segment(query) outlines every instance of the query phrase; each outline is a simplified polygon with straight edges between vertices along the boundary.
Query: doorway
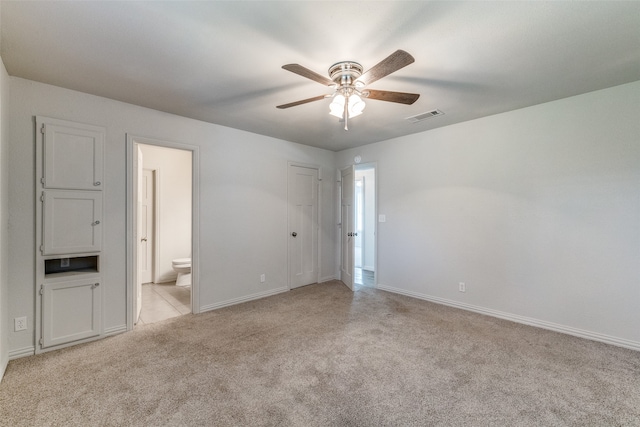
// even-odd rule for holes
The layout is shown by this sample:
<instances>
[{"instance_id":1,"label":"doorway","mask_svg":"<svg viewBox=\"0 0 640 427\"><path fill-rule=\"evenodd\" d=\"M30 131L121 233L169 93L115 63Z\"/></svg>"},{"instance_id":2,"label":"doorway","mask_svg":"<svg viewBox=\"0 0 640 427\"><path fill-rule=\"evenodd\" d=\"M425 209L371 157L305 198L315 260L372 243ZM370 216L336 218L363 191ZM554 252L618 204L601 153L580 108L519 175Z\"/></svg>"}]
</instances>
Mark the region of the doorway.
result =
<instances>
[{"instance_id":1,"label":"doorway","mask_svg":"<svg viewBox=\"0 0 640 427\"><path fill-rule=\"evenodd\" d=\"M340 277L342 282L352 290L356 290L358 286L376 287L376 239L377 232L376 211L376 185L375 164L364 164L342 169L340 176L340 234L341 256Z\"/></svg>"},{"instance_id":2,"label":"doorway","mask_svg":"<svg viewBox=\"0 0 640 427\"><path fill-rule=\"evenodd\" d=\"M372 165L358 165L355 169L354 178L355 198L354 202L355 206L355 230L354 253L354 272L353 277L355 285L360 285L372 287L375 286L376 230L376 210L375 167Z\"/></svg>"},{"instance_id":3,"label":"doorway","mask_svg":"<svg viewBox=\"0 0 640 427\"><path fill-rule=\"evenodd\" d=\"M191 295L190 268L175 268L176 260L180 260L179 265L189 265L191 257L191 182L192 156L190 151L144 144L137 144L138 160L138 290L136 294L138 313L135 325L153 323L186 314L191 313ZM179 274L180 280L176 281Z\"/></svg>"},{"instance_id":4,"label":"doorway","mask_svg":"<svg viewBox=\"0 0 640 427\"><path fill-rule=\"evenodd\" d=\"M127 329L131 330L137 324L154 323L158 321L198 311L198 220L197 202L198 186L198 148L192 146L128 136L128 216L127 232L128 236L127 295Z\"/></svg>"}]
</instances>

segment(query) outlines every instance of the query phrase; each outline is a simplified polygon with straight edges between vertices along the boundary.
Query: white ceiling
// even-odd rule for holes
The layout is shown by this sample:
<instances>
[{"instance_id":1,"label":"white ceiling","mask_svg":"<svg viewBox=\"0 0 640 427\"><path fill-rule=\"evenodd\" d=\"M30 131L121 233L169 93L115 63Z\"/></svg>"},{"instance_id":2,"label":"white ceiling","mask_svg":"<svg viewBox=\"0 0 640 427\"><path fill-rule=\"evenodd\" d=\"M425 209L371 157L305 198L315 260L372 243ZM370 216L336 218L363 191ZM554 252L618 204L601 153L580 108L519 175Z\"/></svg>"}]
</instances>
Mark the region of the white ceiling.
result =
<instances>
[{"instance_id":1,"label":"white ceiling","mask_svg":"<svg viewBox=\"0 0 640 427\"><path fill-rule=\"evenodd\" d=\"M630 82L640 80L640 2L459 2L441 1L311 2L307 1L113 2L17 2L1 1L1 55L9 74L226 126L336 151ZM298 63L323 75L334 62L352 59L368 69L399 48L413 54L416 62L370 85L372 89L421 93L420 99L412 106L369 100L363 115L352 120L348 133L328 111L328 99L283 110L274 106L331 92L329 88L280 68L283 64ZM446 114L413 125L404 118L438 108Z\"/></svg>"}]
</instances>

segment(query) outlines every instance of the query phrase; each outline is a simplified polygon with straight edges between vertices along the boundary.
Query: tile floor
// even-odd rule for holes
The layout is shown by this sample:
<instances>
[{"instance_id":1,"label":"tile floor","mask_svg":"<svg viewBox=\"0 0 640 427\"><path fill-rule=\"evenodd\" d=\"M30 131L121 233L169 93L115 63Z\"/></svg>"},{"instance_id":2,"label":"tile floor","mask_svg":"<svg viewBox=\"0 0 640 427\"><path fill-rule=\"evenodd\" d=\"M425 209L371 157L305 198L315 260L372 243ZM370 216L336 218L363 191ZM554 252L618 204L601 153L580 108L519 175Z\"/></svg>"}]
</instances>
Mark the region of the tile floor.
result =
<instances>
[{"instance_id":1,"label":"tile floor","mask_svg":"<svg viewBox=\"0 0 640 427\"><path fill-rule=\"evenodd\" d=\"M191 313L191 286L185 287L175 286L175 282L169 282L160 284L148 283L142 285L142 307L140 317L137 325L148 324Z\"/></svg>"},{"instance_id":2,"label":"tile floor","mask_svg":"<svg viewBox=\"0 0 640 427\"><path fill-rule=\"evenodd\" d=\"M354 268L354 284L361 285L371 287L375 287L374 278L374 271L365 270L360 268Z\"/></svg>"}]
</instances>

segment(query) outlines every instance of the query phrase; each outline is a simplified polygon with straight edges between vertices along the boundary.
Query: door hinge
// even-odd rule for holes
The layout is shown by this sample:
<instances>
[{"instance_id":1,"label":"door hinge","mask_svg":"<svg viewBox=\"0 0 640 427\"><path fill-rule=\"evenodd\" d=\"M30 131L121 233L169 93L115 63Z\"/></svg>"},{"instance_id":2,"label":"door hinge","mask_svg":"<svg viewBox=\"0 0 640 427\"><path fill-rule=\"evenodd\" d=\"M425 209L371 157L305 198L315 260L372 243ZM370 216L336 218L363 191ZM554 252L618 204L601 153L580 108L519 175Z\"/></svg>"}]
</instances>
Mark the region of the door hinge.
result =
<instances>
[{"instance_id":1,"label":"door hinge","mask_svg":"<svg viewBox=\"0 0 640 427\"><path fill-rule=\"evenodd\" d=\"M43 245L40 245L40 249L41 253L44 253L44 249Z\"/></svg>"},{"instance_id":2,"label":"door hinge","mask_svg":"<svg viewBox=\"0 0 640 427\"><path fill-rule=\"evenodd\" d=\"M45 132L45 126L47 125L43 124L42 123L41 132L44 136Z\"/></svg>"},{"instance_id":3,"label":"door hinge","mask_svg":"<svg viewBox=\"0 0 640 427\"><path fill-rule=\"evenodd\" d=\"M42 184L46 184L45 178L43 176L40 181Z\"/></svg>"},{"instance_id":4,"label":"door hinge","mask_svg":"<svg viewBox=\"0 0 640 427\"><path fill-rule=\"evenodd\" d=\"M43 191L40 198L41 202L44 202L45 200L45 194Z\"/></svg>"},{"instance_id":5,"label":"door hinge","mask_svg":"<svg viewBox=\"0 0 640 427\"><path fill-rule=\"evenodd\" d=\"M41 285L41 287L39 293L41 295L45 294L44 293L44 285Z\"/></svg>"},{"instance_id":6,"label":"door hinge","mask_svg":"<svg viewBox=\"0 0 640 427\"><path fill-rule=\"evenodd\" d=\"M39 343L42 347L43 343L43 338L40 338L39 341Z\"/></svg>"}]
</instances>

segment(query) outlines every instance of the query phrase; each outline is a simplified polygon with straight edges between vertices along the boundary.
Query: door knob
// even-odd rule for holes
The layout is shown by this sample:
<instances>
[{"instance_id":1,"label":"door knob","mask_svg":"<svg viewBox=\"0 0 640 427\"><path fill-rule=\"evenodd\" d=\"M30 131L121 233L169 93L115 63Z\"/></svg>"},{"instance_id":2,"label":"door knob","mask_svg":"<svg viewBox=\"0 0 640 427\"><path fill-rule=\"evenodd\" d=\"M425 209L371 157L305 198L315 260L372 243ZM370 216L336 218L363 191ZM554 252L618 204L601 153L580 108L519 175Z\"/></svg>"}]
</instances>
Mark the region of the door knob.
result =
<instances>
[{"instance_id":1,"label":"door knob","mask_svg":"<svg viewBox=\"0 0 640 427\"><path fill-rule=\"evenodd\" d=\"M297 235L297 232L293 232L290 234L294 237L298 236Z\"/></svg>"}]
</instances>

